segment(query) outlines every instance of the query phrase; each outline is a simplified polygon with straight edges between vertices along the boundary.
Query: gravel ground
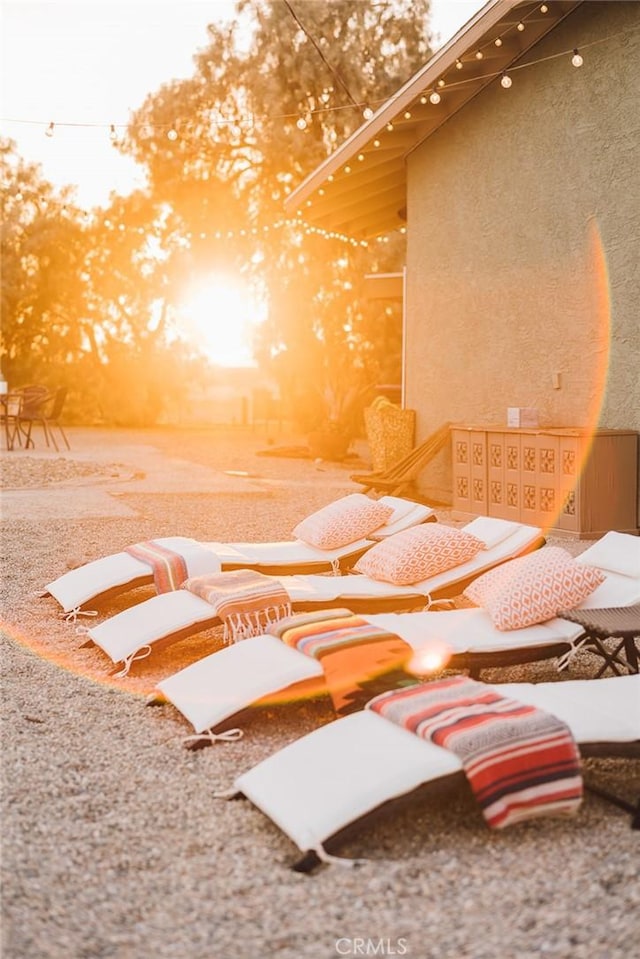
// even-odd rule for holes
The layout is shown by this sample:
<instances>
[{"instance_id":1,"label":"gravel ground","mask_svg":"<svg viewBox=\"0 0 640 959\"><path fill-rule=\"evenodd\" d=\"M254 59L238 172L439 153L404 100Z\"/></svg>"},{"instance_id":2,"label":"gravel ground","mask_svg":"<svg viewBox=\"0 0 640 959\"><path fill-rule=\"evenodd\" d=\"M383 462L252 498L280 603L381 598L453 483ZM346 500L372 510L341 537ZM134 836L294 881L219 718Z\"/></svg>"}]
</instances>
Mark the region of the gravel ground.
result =
<instances>
[{"instance_id":1,"label":"gravel ground","mask_svg":"<svg viewBox=\"0 0 640 959\"><path fill-rule=\"evenodd\" d=\"M261 432L69 431L73 452L2 451L3 503L3 841L2 934L5 959L259 959L327 959L341 955L406 955L423 959L532 959L543 955L565 959L629 959L640 954L639 833L631 832L627 815L589 794L575 821L535 821L495 835L486 830L466 792L446 798L428 797L356 833L340 852L369 860L360 870L325 867L306 877L289 869L299 853L275 826L247 802L226 802L213 797L239 774L280 747L332 718L325 701L265 711L246 722L244 740L190 753L181 744L190 727L171 707L145 708L145 697L159 679L216 648L221 637L215 629L137 665L126 681L109 678L105 658L97 649L79 649L81 638L58 616L55 602L35 594L68 567L151 536L180 533L202 539L287 539L296 520L354 487L349 480L350 464L324 464L305 459L255 455L268 446ZM640 768L622 760L590 760L588 777L632 801L640 791ZM557 679L552 662L486 673L493 680ZM591 661L578 657L571 676L590 676ZM109 616L129 603L130 597L113 601L100 612ZM276 444L296 446L296 438L275 436Z\"/></svg>"}]
</instances>

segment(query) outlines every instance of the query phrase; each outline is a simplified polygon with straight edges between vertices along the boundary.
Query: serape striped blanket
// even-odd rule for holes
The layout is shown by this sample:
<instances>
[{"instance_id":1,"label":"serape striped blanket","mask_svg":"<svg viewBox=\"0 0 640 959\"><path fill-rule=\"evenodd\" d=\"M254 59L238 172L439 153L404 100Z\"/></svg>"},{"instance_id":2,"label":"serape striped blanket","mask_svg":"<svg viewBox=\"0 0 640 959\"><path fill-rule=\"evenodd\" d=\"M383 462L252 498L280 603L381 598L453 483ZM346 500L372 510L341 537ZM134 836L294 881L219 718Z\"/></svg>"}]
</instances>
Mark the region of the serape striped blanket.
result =
<instances>
[{"instance_id":1,"label":"serape striped blanket","mask_svg":"<svg viewBox=\"0 0 640 959\"><path fill-rule=\"evenodd\" d=\"M191 577L184 582L182 587L209 603L224 625L224 642L235 642L271 630L282 617L291 615L292 609L289 595L278 579L250 570L241 570Z\"/></svg>"},{"instance_id":2,"label":"serape striped blanket","mask_svg":"<svg viewBox=\"0 0 640 959\"><path fill-rule=\"evenodd\" d=\"M579 751L568 727L553 715L503 696L495 689L465 677L457 676L381 695L368 704L368 708L422 737L454 752L462 762L465 773L487 823L492 828L502 828L520 821L544 815L562 816L576 813L583 793Z\"/></svg>"},{"instance_id":3,"label":"serape striped blanket","mask_svg":"<svg viewBox=\"0 0 640 959\"><path fill-rule=\"evenodd\" d=\"M323 669L327 688L337 715L343 715L361 709L381 688L385 690L402 682L415 681L402 669L413 655L411 647L396 635L373 625L345 609L295 615L281 622L269 631L286 644L319 661Z\"/></svg>"},{"instance_id":4,"label":"serape striped blanket","mask_svg":"<svg viewBox=\"0 0 640 959\"><path fill-rule=\"evenodd\" d=\"M157 593L164 593L178 589L187 578L188 574L186 561L181 554L161 545L154 540L134 544L125 548L125 552L149 565L153 573L154 583Z\"/></svg>"}]
</instances>

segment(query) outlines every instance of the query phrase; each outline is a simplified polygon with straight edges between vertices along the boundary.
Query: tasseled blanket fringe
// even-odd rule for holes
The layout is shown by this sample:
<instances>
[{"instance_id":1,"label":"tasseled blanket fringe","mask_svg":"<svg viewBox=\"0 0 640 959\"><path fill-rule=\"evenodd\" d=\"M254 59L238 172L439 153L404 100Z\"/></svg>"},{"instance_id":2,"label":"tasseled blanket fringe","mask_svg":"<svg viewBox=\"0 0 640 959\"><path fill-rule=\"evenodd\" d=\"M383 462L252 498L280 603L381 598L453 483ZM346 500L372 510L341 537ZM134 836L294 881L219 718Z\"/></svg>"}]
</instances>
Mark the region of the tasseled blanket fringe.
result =
<instances>
[{"instance_id":1,"label":"tasseled blanket fringe","mask_svg":"<svg viewBox=\"0 0 640 959\"><path fill-rule=\"evenodd\" d=\"M232 614L225 618L224 625L223 640L226 645L230 645L251 637L261 635L284 618L292 615L292 606L290 602L252 612Z\"/></svg>"}]
</instances>

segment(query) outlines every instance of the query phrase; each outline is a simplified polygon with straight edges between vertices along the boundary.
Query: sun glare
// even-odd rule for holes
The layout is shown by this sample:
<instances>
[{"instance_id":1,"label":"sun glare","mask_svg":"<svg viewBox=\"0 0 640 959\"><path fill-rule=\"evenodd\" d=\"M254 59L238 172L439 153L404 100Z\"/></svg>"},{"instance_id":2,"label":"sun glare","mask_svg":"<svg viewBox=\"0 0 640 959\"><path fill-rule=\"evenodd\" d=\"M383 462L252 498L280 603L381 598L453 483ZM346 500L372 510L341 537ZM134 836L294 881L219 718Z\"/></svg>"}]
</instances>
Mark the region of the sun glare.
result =
<instances>
[{"instance_id":1,"label":"sun glare","mask_svg":"<svg viewBox=\"0 0 640 959\"><path fill-rule=\"evenodd\" d=\"M253 366L252 335L255 328L263 319L262 310L254 301L249 291L222 276L210 278L205 284L189 290L178 308L180 330L183 336L209 358L213 364L229 367Z\"/></svg>"}]
</instances>

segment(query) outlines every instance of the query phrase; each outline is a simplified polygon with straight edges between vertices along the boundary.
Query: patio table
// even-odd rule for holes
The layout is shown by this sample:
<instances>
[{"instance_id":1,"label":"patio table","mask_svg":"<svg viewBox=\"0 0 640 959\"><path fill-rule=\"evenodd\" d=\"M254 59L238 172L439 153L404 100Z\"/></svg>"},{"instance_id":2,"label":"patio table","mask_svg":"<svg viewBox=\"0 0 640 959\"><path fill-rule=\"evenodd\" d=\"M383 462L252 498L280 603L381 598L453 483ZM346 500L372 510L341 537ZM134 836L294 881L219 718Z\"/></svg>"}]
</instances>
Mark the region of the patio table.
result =
<instances>
[{"instance_id":1,"label":"patio table","mask_svg":"<svg viewBox=\"0 0 640 959\"><path fill-rule=\"evenodd\" d=\"M617 676L626 673L639 673L640 604L628 607L575 610L561 611L559 617L581 625L584 631L581 641L605 660L597 675L598 679L609 667ZM612 647L606 644L609 640L617 641Z\"/></svg>"}]
</instances>

